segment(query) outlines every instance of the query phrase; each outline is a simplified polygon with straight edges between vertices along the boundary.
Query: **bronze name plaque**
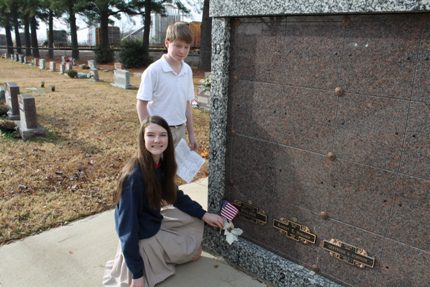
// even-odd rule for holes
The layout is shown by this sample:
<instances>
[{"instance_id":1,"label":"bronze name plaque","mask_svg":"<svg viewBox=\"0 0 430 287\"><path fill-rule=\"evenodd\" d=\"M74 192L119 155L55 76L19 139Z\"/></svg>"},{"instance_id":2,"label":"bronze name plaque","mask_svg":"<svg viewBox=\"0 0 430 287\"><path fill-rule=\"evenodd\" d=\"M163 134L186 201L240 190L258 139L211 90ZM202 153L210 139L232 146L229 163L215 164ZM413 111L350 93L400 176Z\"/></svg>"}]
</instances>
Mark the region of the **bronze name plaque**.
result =
<instances>
[{"instance_id":1,"label":"bronze name plaque","mask_svg":"<svg viewBox=\"0 0 430 287\"><path fill-rule=\"evenodd\" d=\"M372 268L374 267L375 259L374 257L370 257L364 249L353 246L336 239L331 239L330 241L324 240L323 243L323 249L327 250L331 256L333 256L347 263L358 267L363 268L367 267Z\"/></svg>"},{"instance_id":2,"label":"bronze name plaque","mask_svg":"<svg viewBox=\"0 0 430 287\"><path fill-rule=\"evenodd\" d=\"M312 243L310 244L315 244L317 236L311 232L310 228L295 222L291 221L287 219L282 218L280 219L273 219L273 227L279 230L280 233L293 240L301 242L305 244Z\"/></svg>"},{"instance_id":3,"label":"bronze name plaque","mask_svg":"<svg viewBox=\"0 0 430 287\"><path fill-rule=\"evenodd\" d=\"M234 205L238 208L239 212L239 216L242 217L247 220L260 225L264 225L267 224L267 216L265 213L265 211L251 205L243 202L239 200L234 200Z\"/></svg>"}]
</instances>

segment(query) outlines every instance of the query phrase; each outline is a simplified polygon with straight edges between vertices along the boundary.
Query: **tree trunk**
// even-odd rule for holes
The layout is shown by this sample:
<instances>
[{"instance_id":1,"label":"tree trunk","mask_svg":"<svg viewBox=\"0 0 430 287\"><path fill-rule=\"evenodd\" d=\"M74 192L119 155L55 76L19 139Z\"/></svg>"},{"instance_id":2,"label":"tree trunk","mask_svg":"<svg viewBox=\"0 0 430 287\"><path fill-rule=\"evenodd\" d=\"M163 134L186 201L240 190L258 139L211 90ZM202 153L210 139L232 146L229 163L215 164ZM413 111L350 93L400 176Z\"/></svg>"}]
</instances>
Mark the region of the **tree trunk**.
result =
<instances>
[{"instance_id":1,"label":"tree trunk","mask_svg":"<svg viewBox=\"0 0 430 287\"><path fill-rule=\"evenodd\" d=\"M69 20L71 37L72 53L72 58L76 59L77 61L79 58L79 51L77 34L77 30L75 12L73 6L73 2L75 1L69 1L68 14L69 12Z\"/></svg>"},{"instance_id":2,"label":"tree trunk","mask_svg":"<svg viewBox=\"0 0 430 287\"><path fill-rule=\"evenodd\" d=\"M18 55L22 53L21 48L21 40L19 32L19 25L16 11L16 7L15 6L12 10L12 17L14 29L15 35L15 44Z\"/></svg>"},{"instance_id":3,"label":"tree trunk","mask_svg":"<svg viewBox=\"0 0 430 287\"><path fill-rule=\"evenodd\" d=\"M25 54L26 56L30 56L31 54L31 42L30 31L29 20L28 16L24 16L24 25L25 43Z\"/></svg>"},{"instance_id":4,"label":"tree trunk","mask_svg":"<svg viewBox=\"0 0 430 287\"><path fill-rule=\"evenodd\" d=\"M143 42L144 55L144 59L149 59L149 37L150 33L151 17L151 0L145 0L145 8L144 23Z\"/></svg>"},{"instance_id":5,"label":"tree trunk","mask_svg":"<svg viewBox=\"0 0 430 287\"><path fill-rule=\"evenodd\" d=\"M212 19L209 15L209 0L204 0L204 4L203 11L201 29L200 54L199 68L205 71L211 71L211 39L212 23Z\"/></svg>"},{"instance_id":6,"label":"tree trunk","mask_svg":"<svg viewBox=\"0 0 430 287\"><path fill-rule=\"evenodd\" d=\"M108 21L109 15L107 11L107 9L103 9L100 14L100 34L99 32L100 45L99 47L103 50L108 50L110 47L109 38Z\"/></svg>"},{"instance_id":7,"label":"tree trunk","mask_svg":"<svg viewBox=\"0 0 430 287\"><path fill-rule=\"evenodd\" d=\"M52 10L49 10L48 21L48 58L52 60L54 60L54 52L53 47L54 49L53 28L53 14Z\"/></svg>"},{"instance_id":8,"label":"tree trunk","mask_svg":"<svg viewBox=\"0 0 430 287\"><path fill-rule=\"evenodd\" d=\"M38 58L40 57L38 46L37 33L37 22L35 16L32 16L30 19L31 38L32 52L33 57Z\"/></svg>"},{"instance_id":9,"label":"tree trunk","mask_svg":"<svg viewBox=\"0 0 430 287\"><path fill-rule=\"evenodd\" d=\"M11 28L9 22L8 15L6 15L5 18L5 29L7 45L7 52L8 56L14 54L13 41L12 42Z\"/></svg>"}]
</instances>

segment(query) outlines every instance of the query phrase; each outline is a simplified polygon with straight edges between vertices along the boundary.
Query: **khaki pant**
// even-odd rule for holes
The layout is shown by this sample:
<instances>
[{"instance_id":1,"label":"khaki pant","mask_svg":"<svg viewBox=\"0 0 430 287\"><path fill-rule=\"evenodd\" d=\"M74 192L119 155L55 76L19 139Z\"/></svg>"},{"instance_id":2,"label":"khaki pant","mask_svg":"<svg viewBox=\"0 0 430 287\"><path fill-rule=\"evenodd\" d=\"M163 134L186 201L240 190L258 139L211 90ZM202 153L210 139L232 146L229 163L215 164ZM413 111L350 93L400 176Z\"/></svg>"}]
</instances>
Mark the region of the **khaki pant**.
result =
<instances>
[{"instance_id":1,"label":"khaki pant","mask_svg":"<svg viewBox=\"0 0 430 287\"><path fill-rule=\"evenodd\" d=\"M186 141L185 134L186 124L182 124L184 125L176 126L170 126L170 128L172 135L175 147L177 145L182 138Z\"/></svg>"},{"instance_id":2,"label":"khaki pant","mask_svg":"<svg viewBox=\"0 0 430 287\"><path fill-rule=\"evenodd\" d=\"M187 214L172 206L168 206L162 209L163 220L159 232L155 235L147 239L143 239L139 241L140 254L144 262L144 275L145 287L152 287L156 284L166 279L175 273L175 265L192 261L201 251L201 245L203 234L203 221ZM115 259L107 262L103 279L103 286L118 287L128 287L131 282L131 274L127 267L119 244Z\"/></svg>"}]
</instances>

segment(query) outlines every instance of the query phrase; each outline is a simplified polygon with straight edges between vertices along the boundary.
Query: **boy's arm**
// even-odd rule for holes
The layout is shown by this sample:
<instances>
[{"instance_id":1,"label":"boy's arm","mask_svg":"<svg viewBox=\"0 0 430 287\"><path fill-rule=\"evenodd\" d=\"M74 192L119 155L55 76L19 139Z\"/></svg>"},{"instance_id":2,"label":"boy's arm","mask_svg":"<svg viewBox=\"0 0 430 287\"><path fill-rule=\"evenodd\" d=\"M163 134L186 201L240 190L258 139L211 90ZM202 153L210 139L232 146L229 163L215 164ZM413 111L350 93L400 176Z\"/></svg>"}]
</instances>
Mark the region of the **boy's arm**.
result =
<instances>
[{"instance_id":1,"label":"boy's arm","mask_svg":"<svg viewBox=\"0 0 430 287\"><path fill-rule=\"evenodd\" d=\"M139 120L141 124L149 117L148 108L147 110L148 101L139 100L138 98L136 105L136 108Z\"/></svg>"},{"instance_id":2,"label":"boy's arm","mask_svg":"<svg viewBox=\"0 0 430 287\"><path fill-rule=\"evenodd\" d=\"M188 133L189 141L189 145L191 150L197 151L198 147L198 145L194 134L193 125L192 110L192 106L190 101L187 102L186 113L186 125Z\"/></svg>"}]
</instances>

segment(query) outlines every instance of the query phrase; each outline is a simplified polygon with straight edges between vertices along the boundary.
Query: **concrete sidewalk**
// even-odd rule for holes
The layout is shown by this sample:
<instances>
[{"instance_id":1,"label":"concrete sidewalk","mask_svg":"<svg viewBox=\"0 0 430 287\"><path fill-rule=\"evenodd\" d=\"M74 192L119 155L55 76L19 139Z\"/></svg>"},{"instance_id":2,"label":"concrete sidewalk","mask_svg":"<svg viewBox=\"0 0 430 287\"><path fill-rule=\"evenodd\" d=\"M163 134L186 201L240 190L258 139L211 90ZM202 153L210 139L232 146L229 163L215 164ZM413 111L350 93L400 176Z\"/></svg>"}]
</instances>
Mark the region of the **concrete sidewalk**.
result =
<instances>
[{"instance_id":1,"label":"concrete sidewalk","mask_svg":"<svg viewBox=\"0 0 430 287\"><path fill-rule=\"evenodd\" d=\"M106 261L113 258L118 244L117 237L114 229L113 210L106 212L77 221L65 226L52 229L37 235L31 236L19 241L0 247L0 287L19 287L23 286L42 287L56 286L85 287L101 286L101 281ZM221 259L204 252L202 258L195 262L177 266L177 274L158 285L159 287L203 286L207 287L234 286L252 287L257 286L267 286L228 265ZM193 183L181 186L181 189L205 208L207 208L207 178Z\"/></svg>"}]
</instances>

